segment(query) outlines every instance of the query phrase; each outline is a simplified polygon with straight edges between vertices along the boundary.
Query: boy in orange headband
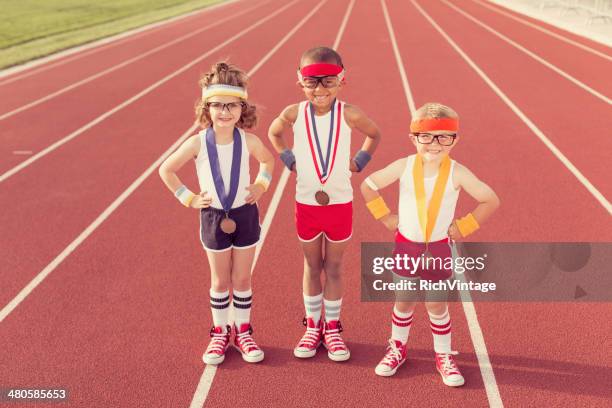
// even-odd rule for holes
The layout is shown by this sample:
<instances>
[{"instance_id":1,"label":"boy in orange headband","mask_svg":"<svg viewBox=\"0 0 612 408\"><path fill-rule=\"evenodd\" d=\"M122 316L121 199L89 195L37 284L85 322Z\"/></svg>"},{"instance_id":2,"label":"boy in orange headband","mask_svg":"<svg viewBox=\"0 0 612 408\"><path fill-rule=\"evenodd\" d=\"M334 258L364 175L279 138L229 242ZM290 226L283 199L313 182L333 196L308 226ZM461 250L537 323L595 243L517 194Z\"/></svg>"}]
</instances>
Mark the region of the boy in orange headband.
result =
<instances>
[{"instance_id":1,"label":"boy in orange headband","mask_svg":"<svg viewBox=\"0 0 612 408\"><path fill-rule=\"evenodd\" d=\"M449 153L458 141L458 115L450 108L437 103L427 103L415 112L410 129L410 139L416 148L417 154L400 159L369 176L361 185L361 191L373 216L395 233L395 252L424 260L446 259L452 256L449 239L455 240L465 237L476 230L499 207L499 200L494 191L465 167L449 158ZM464 379L454 361L451 346L451 325L445 290L425 292L425 305L429 315L436 356L436 368L447 386L460 386L464 384ZM396 292L396 300L392 316L392 334L385 355L375 369L376 374L391 377L406 360L407 352L406 347L416 302L413 291ZM444 267L449 263L437 262L438 268L429 266L437 263L433 262L410 271L395 269L393 279L415 281L415 287L419 287L419 280L438 282L452 278L452 269ZM377 191L399 180L400 194L398 215L391 212ZM479 203L474 211L459 219L453 218L460 188L464 190Z\"/></svg>"},{"instance_id":2,"label":"boy in orange headband","mask_svg":"<svg viewBox=\"0 0 612 408\"><path fill-rule=\"evenodd\" d=\"M342 300L341 262L343 253L352 234L352 210L353 192L350 180L351 173L361 171L369 160L380 138L378 127L357 107L337 100L337 96L343 85L345 73L340 55L333 49L326 47L317 47L303 53L298 71L298 86L303 90L306 101L286 107L270 126L269 138L287 168L297 173L295 218L298 238L301 242L304 255L303 296L306 313L304 320L306 331L294 350L296 358L312 358L322 343L327 349L329 358L334 361L347 361L350 357L350 352L341 335L340 315ZM351 141L355 137L354 130L366 136L361 148L354 156L351 152ZM291 151L282 136L289 130L293 131L293 145ZM325 286L321 281L321 273L325 271ZM326 311L322 320L322 308Z\"/></svg>"}]
</instances>

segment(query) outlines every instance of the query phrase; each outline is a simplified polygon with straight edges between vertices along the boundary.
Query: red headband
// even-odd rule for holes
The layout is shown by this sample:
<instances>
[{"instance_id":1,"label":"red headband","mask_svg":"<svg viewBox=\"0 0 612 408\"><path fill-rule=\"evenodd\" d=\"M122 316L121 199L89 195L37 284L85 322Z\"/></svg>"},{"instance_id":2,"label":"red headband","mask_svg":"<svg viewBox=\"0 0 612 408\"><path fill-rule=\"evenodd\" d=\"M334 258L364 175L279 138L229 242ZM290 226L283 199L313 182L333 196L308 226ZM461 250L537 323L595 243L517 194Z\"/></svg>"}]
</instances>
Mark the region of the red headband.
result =
<instances>
[{"instance_id":1,"label":"red headband","mask_svg":"<svg viewBox=\"0 0 612 408\"><path fill-rule=\"evenodd\" d=\"M316 63L305 66L300 69L300 73L305 77L326 76L332 76L340 74L343 70L343 67L335 64L323 63Z\"/></svg>"},{"instance_id":2,"label":"red headband","mask_svg":"<svg viewBox=\"0 0 612 408\"><path fill-rule=\"evenodd\" d=\"M442 119L438 118L429 118L427 119L421 119L412 121L410 125L410 131L413 133L442 130L451 131L458 131L458 120L453 118L446 118Z\"/></svg>"}]
</instances>

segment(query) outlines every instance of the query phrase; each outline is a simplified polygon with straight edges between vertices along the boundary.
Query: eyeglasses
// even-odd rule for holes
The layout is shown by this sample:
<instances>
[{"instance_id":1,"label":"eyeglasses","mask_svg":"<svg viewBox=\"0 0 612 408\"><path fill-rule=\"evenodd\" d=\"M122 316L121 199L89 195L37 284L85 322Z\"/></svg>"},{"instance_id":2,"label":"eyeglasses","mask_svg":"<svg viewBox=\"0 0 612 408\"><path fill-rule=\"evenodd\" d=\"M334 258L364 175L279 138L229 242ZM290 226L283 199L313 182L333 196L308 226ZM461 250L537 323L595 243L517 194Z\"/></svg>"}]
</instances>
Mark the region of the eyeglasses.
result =
<instances>
[{"instance_id":1,"label":"eyeglasses","mask_svg":"<svg viewBox=\"0 0 612 408\"><path fill-rule=\"evenodd\" d=\"M451 146L454 142L454 141L457 136L456 134L447 134L435 135L427 133L413 133L419 143L424 144L432 144L435 139L440 145L445 146Z\"/></svg>"},{"instance_id":2,"label":"eyeglasses","mask_svg":"<svg viewBox=\"0 0 612 408\"><path fill-rule=\"evenodd\" d=\"M332 76L310 77L304 77L301 82L306 88L313 89L317 87L319 83L325 88L330 88L335 87L339 85L340 81L338 76Z\"/></svg>"},{"instance_id":3,"label":"eyeglasses","mask_svg":"<svg viewBox=\"0 0 612 408\"><path fill-rule=\"evenodd\" d=\"M228 112L231 112L233 110L241 109L245 106L245 102L232 102L228 103L214 102L208 102L207 101L206 106L209 110L215 110L223 112L227 107Z\"/></svg>"}]
</instances>

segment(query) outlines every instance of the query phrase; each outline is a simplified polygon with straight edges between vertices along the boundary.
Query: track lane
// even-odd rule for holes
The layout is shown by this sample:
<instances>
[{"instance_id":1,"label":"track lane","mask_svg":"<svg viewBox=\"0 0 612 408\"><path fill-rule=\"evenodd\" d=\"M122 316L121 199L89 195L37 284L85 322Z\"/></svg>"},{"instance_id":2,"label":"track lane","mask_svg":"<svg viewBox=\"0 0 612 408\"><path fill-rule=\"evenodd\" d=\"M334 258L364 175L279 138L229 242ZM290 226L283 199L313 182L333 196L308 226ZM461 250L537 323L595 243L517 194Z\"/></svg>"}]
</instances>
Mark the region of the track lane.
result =
<instances>
[{"instance_id":1,"label":"track lane","mask_svg":"<svg viewBox=\"0 0 612 408\"><path fill-rule=\"evenodd\" d=\"M456 7L514 41L520 45L556 66L597 91L608 97L612 96L612 82L607 74L612 68L612 61L604 59L596 55L577 48L570 44L561 41L544 33L519 23L482 6L471 0L450 0L447 2ZM467 24L476 24L459 13L459 18ZM449 6L450 10L456 11ZM488 32L488 36L493 35Z\"/></svg>"},{"instance_id":2,"label":"track lane","mask_svg":"<svg viewBox=\"0 0 612 408\"><path fill-rule=\"evenodd\" d=\"M458 357L469 384L460 393L443 386L433 364L432 340L423 308L418 308L410 342L409 360L394 378L381 378L374 375L374 368L384 353L390 325L390 303L361 303L359 295L360 281L359 241L390 241L391 234L383 230L370 216L356 190L354 210L354 234L344 257L343 272L345 291L343 300L342 321L346 330L344 336L352 352L351 360L341 364L330 361L323 349L310 361L297 360L292 354L293 347L303 333L301 322L303 307L301 296L302 257L293 222L295 179L291 176L254 273L255 331L258 340L268 353L265 361L256 367L246 366L235 352L230 353L216 375L207 406L215 406L221 401L230 406L249 404L255 406L282 406L354 405L358 400L365 406L399 406L405 404L426 406L435 392L440 404L455 403L469 403L473 406L487 406L486 397L461 306L455 303L451 307L454 323L454 346L463 353ZM383 132L383 140L366 173L386 164L404 150L409 153L401 134L406 125L397 119L404 116L408 121L407 108L401 91L391 94L386 90L401 88L380 4L357 2L339 47L347 72L347 86L340 95L341 99L355 103L377 121ZM384 75L372 79L373 61L390 61ZM356 152L363 136L355 134L351 149ZM388 194L390 204L396 200L397 190L390 188ZM364 175L353 176L353 187L357 188ZM362 49L368 49L368 63L364 62ZM361 30L367 22L371 30ZM299 101L299 96L287 102Z\"/></svg>"},{"instance_id":3,"label":"track lane","mask_svg":"<svg viewBox=\"0 0 612 408\"><path fill-rule=\"evenodd\" d=\"M537 126L569 159L599 191L609 201L612 194L612 181L606 175L606 164L612 144L608 138L598 139L596 145L580 142L576 139L583 133L587 122L590 134L605 134L611 106L604 103L514 48L472 23L464 24L460 19L467 20L441 3L421 2L421 6L463 50ZM522 68L518 76L516 66Z\"/></svg>"},{"instance_id":4,"label":"track lane","mask_svg":"<svg viewBox=\"0 0 612 408\"><path fill-rule=\"evenodd\" d=\"M586 192L577 186L577 182L528 132L490 90L444 41L414 8L394 2L391 8L399 33L398 38L415 95L425 95L426 100L440 100L457 109L462 118L463 139L452 154L496 189L502 200L502 207L472 239L485 242L506 241L610 241L610 219ZM508 406L542 405L551 406L567 406L569 397L573 406L596 406L605 401L608 382L602 379L612 365L608 358L601 358L598 348L589 343L594 338L608 340L602 328L594 327L587 315L606 315L610 313L610 303L579 305L563 303L480 303L475 304L503 402ZM408 26L430 40L428 47L421 47L418 39L408 37ZM516 143L495 143L491 138L506 134L514 135ZM458 204L457 213L462 214L473 208L463 197ZM474 152L478 154L478 161L470 156ZM445 65L430 62L444 60Z\"/></svg>"}]
</instances>

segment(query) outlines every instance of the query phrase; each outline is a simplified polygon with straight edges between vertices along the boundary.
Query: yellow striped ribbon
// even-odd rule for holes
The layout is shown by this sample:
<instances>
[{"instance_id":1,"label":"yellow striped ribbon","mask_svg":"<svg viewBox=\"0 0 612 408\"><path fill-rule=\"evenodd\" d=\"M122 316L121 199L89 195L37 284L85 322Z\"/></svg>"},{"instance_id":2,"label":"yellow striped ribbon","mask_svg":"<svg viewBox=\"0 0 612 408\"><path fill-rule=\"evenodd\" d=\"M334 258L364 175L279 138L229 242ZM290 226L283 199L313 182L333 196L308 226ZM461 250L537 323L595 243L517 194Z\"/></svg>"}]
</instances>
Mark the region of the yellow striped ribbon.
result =
<instances>
[{"instance_id":1,"label":"yellow striped ribbon","mask_svg":"<svg viewBox=\"0 0 612 408\"><path fill-rule=\"evenodd\" d=\"M429 205L426 210L426 198L424 180L423 160L421 156L417 154L414 161L413 172L413 178L419 223L427 244L431 237L439 212L444 192L450 172L451 162L450 158L446 155L441 164Z\"/></svg>"}]
</instances>

